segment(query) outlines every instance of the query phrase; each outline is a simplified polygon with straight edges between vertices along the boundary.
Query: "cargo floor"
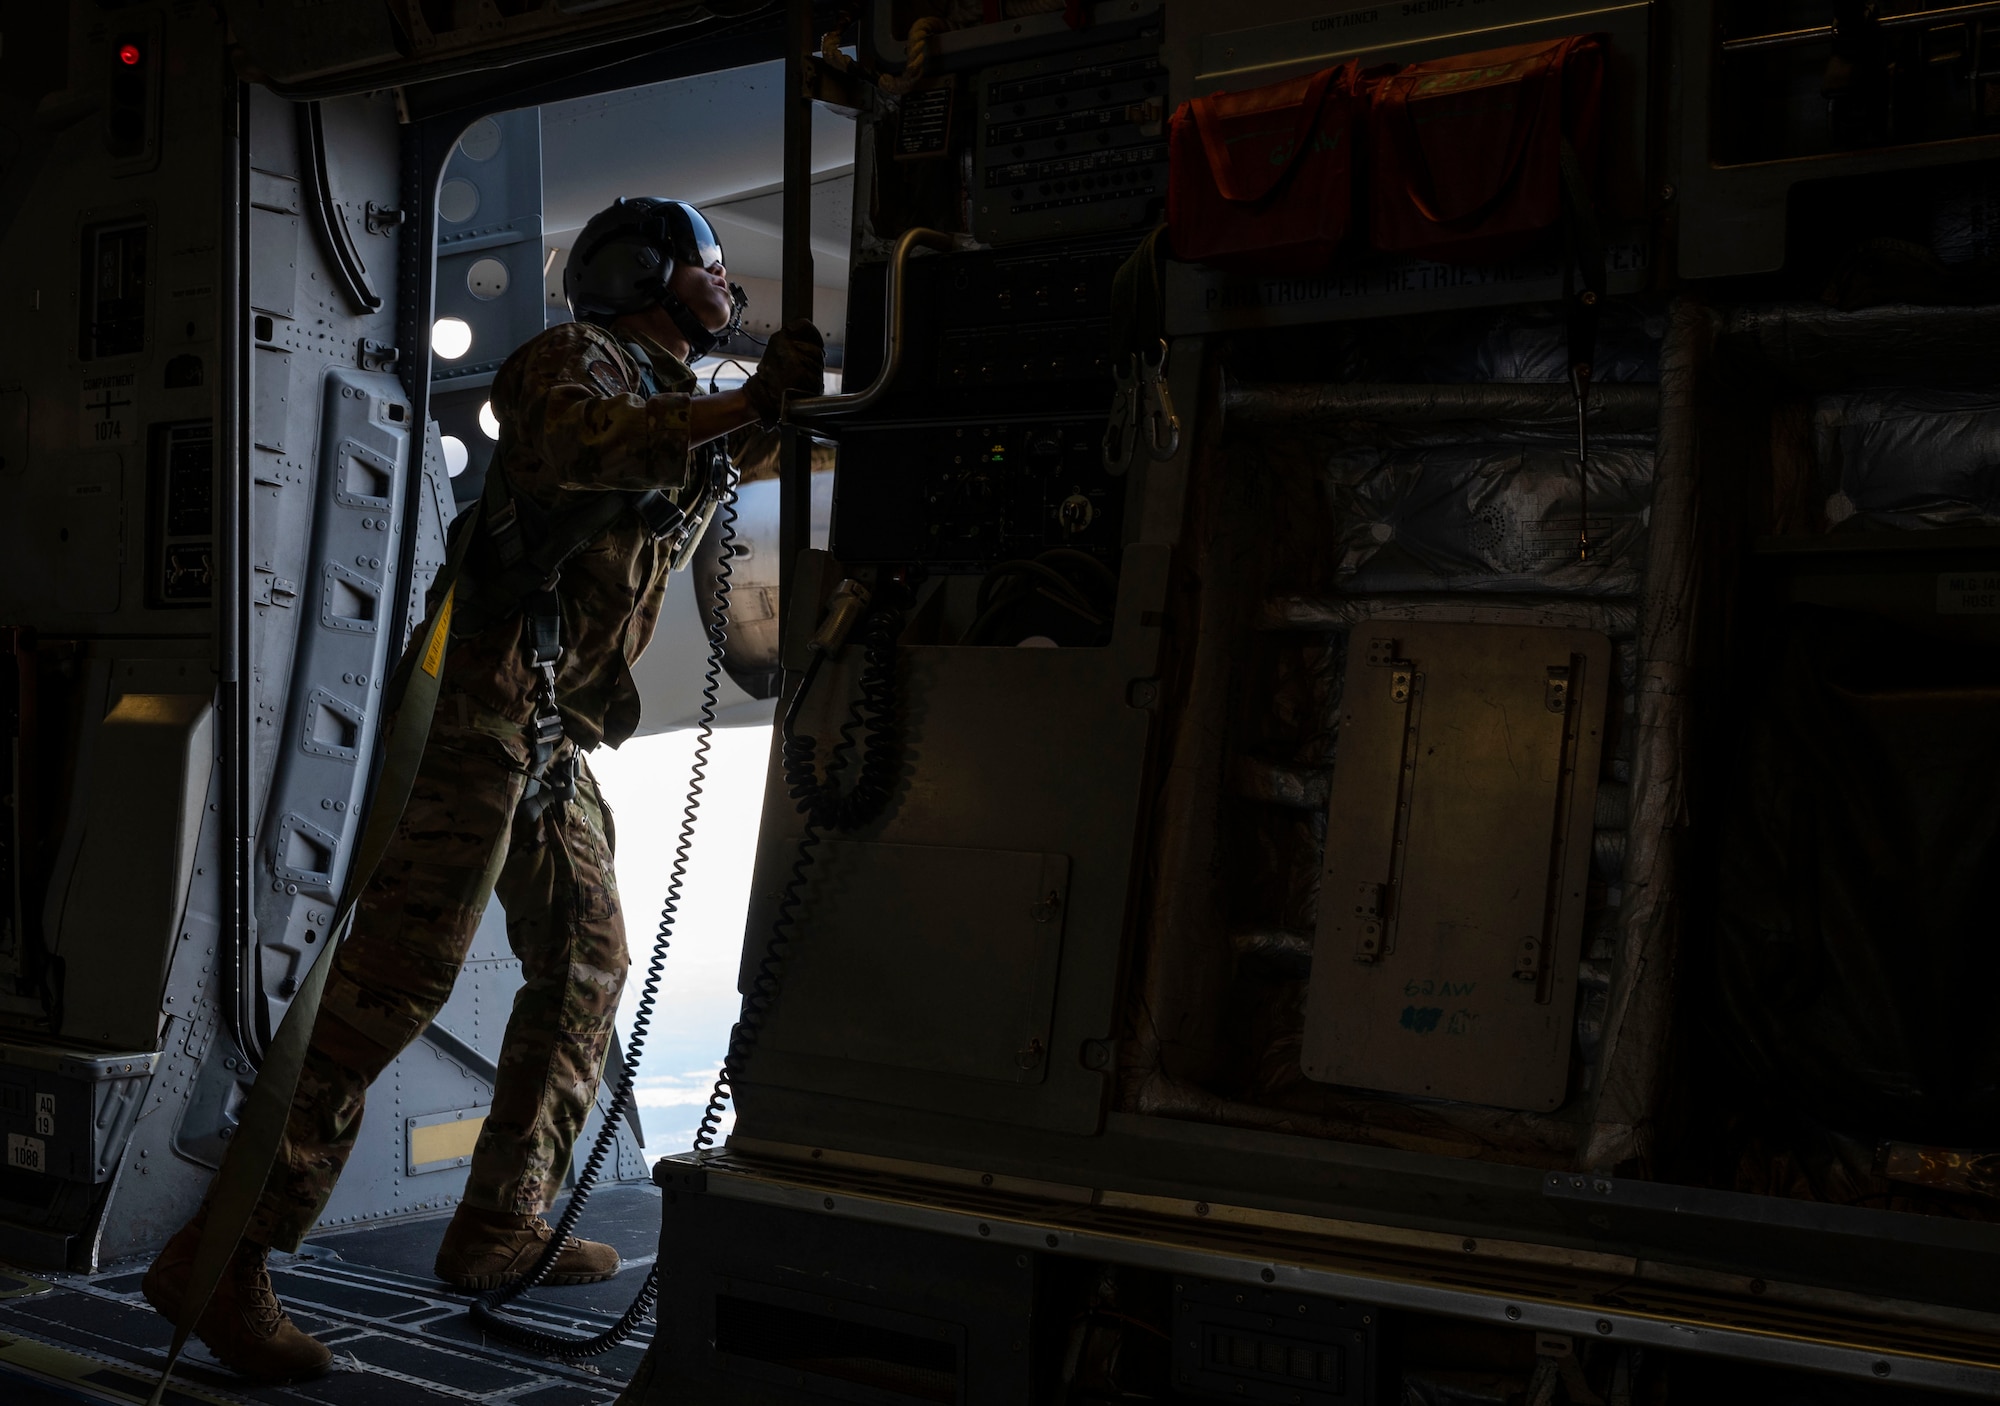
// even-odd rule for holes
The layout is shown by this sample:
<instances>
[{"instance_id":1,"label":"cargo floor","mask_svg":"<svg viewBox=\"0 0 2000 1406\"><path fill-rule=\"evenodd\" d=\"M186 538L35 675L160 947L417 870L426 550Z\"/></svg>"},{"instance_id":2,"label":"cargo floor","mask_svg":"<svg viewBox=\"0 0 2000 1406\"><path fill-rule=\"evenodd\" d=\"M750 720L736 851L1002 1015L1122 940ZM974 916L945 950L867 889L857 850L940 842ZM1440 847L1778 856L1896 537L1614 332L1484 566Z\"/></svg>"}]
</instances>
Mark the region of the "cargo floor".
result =
<instances>
[{"instance_id":1,"label":"cargo floor","mask_svg":"<svg viewBox=\"0 0 2000 1406\"><path fill-rule=\"evenodd\" d=\"M611 1402L636 1367L650 1336L650 1323L625 1345L581 1365L566 1364L524 1352L482 1335L466 1316L468 1300L433 1278L430 1266L445 1220L430 1218L315 1235L297 1256L272 1256L273 1282L296 1322L334 1349L334 1369L317 1381L282 1388L257 1387L220 1367L199 1343L191 1343L168 1399L188 1406L243 1402L359 1406L480 1400L499 1406L583 1406ZM93 1276L0 1272L0 1397L13 1406L77 1402L142 1403L153 1389L171 1330L139 1297L144 1262L117 1265ZM583 1234L612 1243L626 1260L619 1277L604 1284L538 1291L517 1302L518 1317L557 1332L595 1332L610 1325L636 1294L655 1257L660 1227L659 1191L643 1183L599 1188L584 1216Z\"/></svg>"}]
</instances>

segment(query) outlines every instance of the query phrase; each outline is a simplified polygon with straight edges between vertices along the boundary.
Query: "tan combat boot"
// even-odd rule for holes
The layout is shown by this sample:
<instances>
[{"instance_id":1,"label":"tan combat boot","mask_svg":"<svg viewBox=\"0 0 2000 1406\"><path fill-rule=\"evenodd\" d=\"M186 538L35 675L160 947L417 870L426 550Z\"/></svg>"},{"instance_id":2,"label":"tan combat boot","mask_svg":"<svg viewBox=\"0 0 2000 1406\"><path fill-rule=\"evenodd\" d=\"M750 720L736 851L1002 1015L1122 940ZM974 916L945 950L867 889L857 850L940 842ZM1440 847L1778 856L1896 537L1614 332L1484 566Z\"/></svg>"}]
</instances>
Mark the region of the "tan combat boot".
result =
<instances>
[{"instance_id":1,"label":"tan combat boot","mask_svg":"<svg viewBox=\"0 0 2000 1406\"><path fill-rule=\"evenodd\" d=\"M332 1351L292 1323L274 1294L266 1267L266 1249L246 1240L239 1244L193 1334L226 1366L257 1381L277 1384L323 1375L332 1362ZM205 1210L180 1230L161 1251L142 1280L142 1294L156 1310L173 1322L184 1301L205 1219Z\"/></svg>"},{"instance_id":2,"label":"tan combat boot","mask_svg":"<svg viewBox=\"0 0 2000 1406\"><path fill-rule=\"evenodd\" d=\"M436 1276L464 1292L483 1292L507 1286L525 1277L539 1260L554 1232L540 1215L488 1211L461 1203L446 1232L435 1263ZM572 1237L543 1283L555 1287L601 1282L615 1276L620 1268L619 1254L609 1245Z\"/></svg>"}]
</instances>

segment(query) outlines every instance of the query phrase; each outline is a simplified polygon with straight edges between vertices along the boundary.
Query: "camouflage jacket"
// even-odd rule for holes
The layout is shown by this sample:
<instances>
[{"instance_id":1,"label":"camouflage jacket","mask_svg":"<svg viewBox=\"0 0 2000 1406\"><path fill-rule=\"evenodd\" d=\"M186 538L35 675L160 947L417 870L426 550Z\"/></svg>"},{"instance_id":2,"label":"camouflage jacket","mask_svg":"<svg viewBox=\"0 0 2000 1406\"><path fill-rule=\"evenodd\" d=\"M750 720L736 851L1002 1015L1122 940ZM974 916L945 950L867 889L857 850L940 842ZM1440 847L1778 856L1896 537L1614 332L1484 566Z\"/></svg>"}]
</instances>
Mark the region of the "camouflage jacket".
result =
<instances>
[{"instance_id":1,"label":"camouflage jacket","mask_svg":"<svg viewBox=\"0 0 2000 1406\"><path fill-rule=\"evenodd\" d=\"M691 515L706 484L702 456L690 453L689 407L698 381L683 361L656 345L643 349L661 393L646 396L639 358L605 329L576 321L550 328L515 351L497 374L491 402L501 430L497 452L517 493L554 515L590 494L611 490L668 489ZM637 727L641 704L630 671L654 634L670 572L667 544L657 543L635 515L628 513L563 568L558 590L563 610L563 654L557 672L557 694L569 734L585 747L623 742ZM523 654L521 613L484 621L475 609L463 612L471 633L454 632L444 683L524 726L532 716L538 677Z\"/></svg>"}]
</instances>

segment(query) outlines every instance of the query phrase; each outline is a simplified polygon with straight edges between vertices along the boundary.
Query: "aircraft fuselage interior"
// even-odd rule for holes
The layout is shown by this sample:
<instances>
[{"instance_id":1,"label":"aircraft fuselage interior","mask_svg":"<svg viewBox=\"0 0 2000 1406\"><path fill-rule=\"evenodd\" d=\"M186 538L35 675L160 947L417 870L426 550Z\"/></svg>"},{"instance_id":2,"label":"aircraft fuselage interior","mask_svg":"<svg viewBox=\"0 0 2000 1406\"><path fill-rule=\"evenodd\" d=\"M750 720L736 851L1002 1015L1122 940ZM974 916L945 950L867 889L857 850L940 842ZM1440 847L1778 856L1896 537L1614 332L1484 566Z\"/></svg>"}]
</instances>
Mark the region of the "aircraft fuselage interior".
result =
<instances>
[{"instance_id":1,"label":"aircraft fuselage interior","mask_svg":"<svg viewBox=\"0 0 2000 1406\"><path fill-rule=\"evenodd\" d=\"M0 22L0 1401L975 1406L1686 1406L1713 1401L1891 1406L2000 1393L2000 2L1842 0L17 0ZM652 642L631 665L641 735L768 727L761 796L729 1038L692 1148L630 1097L657 991L681 981L674 910L624 914L643 1018L616 1031L553 1218L624 1256L615 1278L477 1299L431 1273L490 1115L523 969L492 901L445 1006L384 1070L318 1228L268 1265L278 1299L334 1359L312 1380L255 1382L190 1342L143 1297L141 1276L178 1228L266 1166L329 966L408 789L403 738L442 656L465 542L498 530L496 379L516 349L567 321L586 221L633 195L697 206L747 302L729 339L691 363L704 395L751 386L800 318L823 334L826 381L744 431L682 536ZM626 888L689 857L628 842L615 859Z\"/></svg>"}]
</instances>

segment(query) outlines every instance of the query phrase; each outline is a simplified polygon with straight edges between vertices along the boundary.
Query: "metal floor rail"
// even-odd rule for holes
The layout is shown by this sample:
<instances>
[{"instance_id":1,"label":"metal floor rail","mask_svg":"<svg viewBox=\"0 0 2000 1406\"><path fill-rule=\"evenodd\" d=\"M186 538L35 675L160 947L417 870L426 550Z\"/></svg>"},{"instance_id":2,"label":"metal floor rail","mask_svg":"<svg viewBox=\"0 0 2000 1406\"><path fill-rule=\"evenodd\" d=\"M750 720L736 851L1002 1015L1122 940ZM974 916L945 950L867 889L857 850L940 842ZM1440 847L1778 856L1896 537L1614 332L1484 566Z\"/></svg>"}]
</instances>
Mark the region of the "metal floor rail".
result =
<instances>
[{"instance_id":1,"label":"metal floor rail","mask_svg":"<svg viewBox=\"0 0 2000 1406\"><path fill-rule=\"evenodd\" d=\"M765 1147L753 1158L739 1146L717 1157L664 1159L655 1165L656 1183L773 1206L1142 1267L1466 1319L1983 1397L2000 1397L2000 1316L1754 1282L1732 1293L1718 1276L1562 1246L1495 1242L1243 1207L1055 1185L1026 1186L946 1169L824 1156L815 1150Z\"/></svg>"}]
</instances>

